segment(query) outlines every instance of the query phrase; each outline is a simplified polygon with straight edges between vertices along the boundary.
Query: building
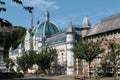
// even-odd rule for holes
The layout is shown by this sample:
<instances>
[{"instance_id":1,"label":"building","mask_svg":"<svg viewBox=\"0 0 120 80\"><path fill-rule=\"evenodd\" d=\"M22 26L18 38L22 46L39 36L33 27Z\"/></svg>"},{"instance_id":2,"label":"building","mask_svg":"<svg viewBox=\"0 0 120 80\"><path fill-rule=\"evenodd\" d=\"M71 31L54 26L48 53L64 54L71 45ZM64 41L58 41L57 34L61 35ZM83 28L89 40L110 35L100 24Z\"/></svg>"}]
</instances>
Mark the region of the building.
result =
<instances>
[{"instance_id":1,"label":"building","mask_svg":"<svg viewBox=\"0 0 120 80\"><path fill-rule=\"evenodd\" d=\"M75 41L77 41L82 37L81 32L81 31L80 27L75 27L72 23L72 22L68 25L67 30L60 30L56 24L50 21L50 14L47 10L45 13L45 21L42 22L37 24L32 30L27 30L26 33L24 44L24 49L25 51L32 50L38 51L38 52L42 50L42 48L46 46L47 45L48 45L56 49L57 51L57 55L58 55L57 59L57 64L61 66L61 71L60 69L61 74L75 75L74 74L74 58L73 54L74 55L73 51L72 51L74 47ZM18 54L19 56L19 52L15 52L15 51L19 51L19 48L18 48L14 50L13 51L10 47L9 54L9 56L10 58L17 57Z\"/></svg>"},{"instance_id":2,"label":"building","mask_svg":"<svg viewBox=\"0 0 120 80\"><path fill-rule=\"evenodd\" d=\"M97 66L100 70L100 65L102 68L101 63L102 63L107 60L105 60L106 58L106 56L110 50L109 51L108 44L111 40L112 41L116 42L118 45L120 42L120 14L115 14L117 15L113 15L106 18L102 19L100 23L98 23L91 27L88 27L83 25L81 29L82 29L82 33L83 37L81 38L85 38L90 39L95 41L96 40L102 40L102 42L101 47L105 49L105 52L101 53L98 57L97 59L94 59L90 67L91 69L91 74L95 76L94 67ZM120 55L117 55L117 59L118 59L116 63L117 67L117 72L119 76L120 74ZM89 75L87 74L88 72L88 65L84 60L83 62L83 72L86 71L87 71L86 75ZM105 72L108 74L113 74L113 70L111 69L115 66L108 66L108 67ZM85 22L89 24L89 22L86 18ZM111 63L110 63L111 65L113 64Z\"/></svg>"},{"instance_id":3,"label":"building","mask_svg":"<svg viewBox=\"0 0 120 80\"><path fill-rule=\"evenodd\" d=\"M93 40L100 39L102 40L104 38L103 44L109 41L110 40L114 40L119 43L120 39L120 14L115 15L108 17L104 19L99 23L92 26L88 18L88 16L86 16L83 20L82 26L75 26L71 23L68 25L67 30L60 30L56 24L50 21L50 14L47 10L45 13L45 21L42 22L37 24L32 30L28 30L27 29L24 43L24 47L21 47L21 51L20 52L23 51L33 50L38 51L38 52L42 50L42 48L48 45L56 49L57 51L57 56L58 54L57 60L57 64L62 66L61 68L61 72L62 74L73 75L75 74L75 69L74 56L73 50L76 42L80 40L82 38L92 39ZM104 60L105 56L107 53L107 46L103 45L103 46L106 50L105 52L100 55L101 59L96 59L92 62L91 67L91 69L95 67L93 66L99 65L102 60ZM87 77L88 75L88 65L84 60L83 62L83 72ZM15 50L10 49L9 52L10 53L9 57L11 58L15 55L19 55L19 53L18 51L16 54ZM118 65L118 73L120 73L120 66ZM119 65L120 64L120 60L119 59L118 63ZM15 49L18 50L20 50L20 48ZM77 71L77 74L79 74L79 71ZM94 72L91 73L94 74Z\"/></svg>"}]
</instances>

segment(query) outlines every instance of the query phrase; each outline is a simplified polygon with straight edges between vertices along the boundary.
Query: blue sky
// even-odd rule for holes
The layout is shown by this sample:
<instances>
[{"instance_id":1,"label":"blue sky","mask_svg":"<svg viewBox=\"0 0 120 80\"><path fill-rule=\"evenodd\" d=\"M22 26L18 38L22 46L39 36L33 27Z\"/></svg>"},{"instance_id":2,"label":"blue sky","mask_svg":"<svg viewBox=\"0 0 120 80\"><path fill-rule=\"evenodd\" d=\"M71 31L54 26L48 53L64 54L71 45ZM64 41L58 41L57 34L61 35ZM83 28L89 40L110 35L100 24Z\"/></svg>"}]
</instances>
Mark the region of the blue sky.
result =
<instances>
[{"instance_id":1,"label":"blue sky","mask_svg":"<svg viewBox=\"0 0 120 80\"><path fill-rule=\"evenodd\" d=\"M88 16L90 21L92 24L93 26L95 23L99 23L101 19L115 14L120 13L120 0L21 0L23 1L23 5L28 6L33 6L34 8L33 14L34 16L34 25L36 24L38 19L42 22L44 21L44 14L47 8L50 13L50 20L59 26L59 28L64 28L68 26L69 22L71 22L76 25L81 25L82 23L83 18L86 16ZM26 11L22 8L23 7L19 5L15 3L14 3L10 0L4 0L6 3L5 8L6 6L7 10L6 12L2 12L0 13L0 17L10 21L13 25L18 25L23 26L27 28L28 28L30 27L30 23L31 15Z\"/></svg>"}]
</instances>

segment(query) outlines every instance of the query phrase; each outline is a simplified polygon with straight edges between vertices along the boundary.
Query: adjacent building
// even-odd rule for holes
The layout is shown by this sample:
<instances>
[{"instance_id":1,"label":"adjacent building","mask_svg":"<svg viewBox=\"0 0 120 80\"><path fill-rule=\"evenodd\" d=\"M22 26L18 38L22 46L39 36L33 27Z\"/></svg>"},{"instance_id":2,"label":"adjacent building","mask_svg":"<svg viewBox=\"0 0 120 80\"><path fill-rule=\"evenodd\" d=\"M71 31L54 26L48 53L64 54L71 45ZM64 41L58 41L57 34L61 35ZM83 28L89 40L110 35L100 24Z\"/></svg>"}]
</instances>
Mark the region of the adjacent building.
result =
<instances>
[{"instance_id":1,"label":"adjacent building","mask_svg":"<svg viewBox=\"0 0 120 80\"><path fill-rule=\"evenodd\" d=\"M82 29L82 33L83 37L82 38L90 39L95 41L96 40L102 40L102 42L101 47L105 49L105 51L99 55L98 54L98 58L94 59L90 67L91 69L91 74L95 76L95 68L96 66L99 70L103 67L100 65L106 61L107 53L108 55L109 51L111 51L108 46L109 42L113 41L117 43L118 44L120 44L120 14L115 14L117 15L113 15L106 18L102 19L100 23L98 23L91 27L88 27L83 25L81 29ZM110 62L108 59L106 64L110 64L110 66L108 66L105 70L105 72L109 74L113 74L113 68L114 66ZM117 62L116 61L117 68L117 72L119 76L120 74L120 54L118 54L116 58ZM84 60L83 62L83 73L86 75L88 75L88 65ZM86 21L89 25L89 20L88 22L86 18Z\"/></svg>"}]
</instances>

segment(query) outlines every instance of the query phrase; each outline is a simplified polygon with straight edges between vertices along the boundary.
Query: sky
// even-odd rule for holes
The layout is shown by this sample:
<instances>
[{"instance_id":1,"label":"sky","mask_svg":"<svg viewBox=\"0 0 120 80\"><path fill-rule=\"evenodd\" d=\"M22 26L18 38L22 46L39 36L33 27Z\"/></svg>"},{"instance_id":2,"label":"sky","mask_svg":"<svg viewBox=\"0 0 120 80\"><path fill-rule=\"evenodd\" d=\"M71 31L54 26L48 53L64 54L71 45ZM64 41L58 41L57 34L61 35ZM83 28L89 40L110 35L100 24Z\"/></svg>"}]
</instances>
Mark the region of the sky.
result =
<instances>
[{"instance_id":1,"label":"sky","mask_svg":"<svg viewBox=\"0 0 120 80\"><path fill-rule=\"evenodd\" d=\"M41 22L43 22L45 17L44 16L45 10L46 12L47 8L50 14L50 21L51 21L58 25L59 28L62 29L68 27L68 26L71 21L74 25L78 25L78 26L82 25L82 21L86 15L87 16L88 16L91 23L93 25L100 22L101 20L102 19L109 16L114 15L118 13L120 13L120 0L21 0L23 1L23 5L28 6L32 6L34 7L33 14L34 20L33 18L33 23L34 27L36 25L38 20ZM0 13L0 17L5 19L6 20L10 21L14 26L22 26L26 28L30 28L31 24L31 14L27 11L24 10L22 6L12 2L12 0L4 0L6 3L6 5L0 5L2 7L6 7L7 9L7 11L6 12L2 12Z\"/></svg>"}]
</instances>

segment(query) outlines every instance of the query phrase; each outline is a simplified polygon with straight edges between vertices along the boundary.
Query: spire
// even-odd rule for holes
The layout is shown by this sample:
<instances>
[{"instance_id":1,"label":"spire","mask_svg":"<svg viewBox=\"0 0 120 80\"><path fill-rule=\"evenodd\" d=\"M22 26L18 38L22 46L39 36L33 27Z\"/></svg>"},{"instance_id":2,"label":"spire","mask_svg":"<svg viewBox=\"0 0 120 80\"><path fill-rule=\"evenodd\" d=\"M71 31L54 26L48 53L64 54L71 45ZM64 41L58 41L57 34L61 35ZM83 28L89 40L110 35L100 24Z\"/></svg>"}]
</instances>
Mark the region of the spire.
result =
<instances>
[{"instance_id":1,"label":"spire","mask_svg":"<svg viewBox=\"0 0 120 80\"><path fill-rule=\"evenodd\" d=\"M37 23L38 24L41 22L38 20Z\"/></svg>"},{"instance_id":2,"label":"spire","mask_svg":"<svg viewBox=\"0 0 120 80\"><path fill-rule=\"evenodd\" d=\"M49 17L50 15L48 11L48 8L47 11L45 13L45 20L48 21L49 21Z\"/></svg>"},{"instance_id":3,"label":"spire","mask_svg":"<svg viewBox=\"0 0 120 80\"><path fill-rule=\"evenodd\" d=\"M73 26L71 21L68 27L66 32L73 32Z\"/></svg>"},{"instance_id":4,"label":"spire","mask_svg":"<svg viewBox=\"0 0 120 80\"><path fill-rule=\"evenodd\" d=\"M82 25L82 27L90 27L91 25L90 21L89 20L87 15L83 20Z\"/></svg>"},{"instance_id":5,"label":"spire","mask_svg":"<svg viewBox=\"0 0 120 80\"><path fill-rule=\"evenodd\" d=\"M33 29L33 13L31 13L31 29Z\"/></svg>"}]
</instances>

